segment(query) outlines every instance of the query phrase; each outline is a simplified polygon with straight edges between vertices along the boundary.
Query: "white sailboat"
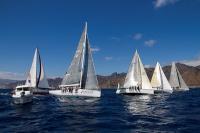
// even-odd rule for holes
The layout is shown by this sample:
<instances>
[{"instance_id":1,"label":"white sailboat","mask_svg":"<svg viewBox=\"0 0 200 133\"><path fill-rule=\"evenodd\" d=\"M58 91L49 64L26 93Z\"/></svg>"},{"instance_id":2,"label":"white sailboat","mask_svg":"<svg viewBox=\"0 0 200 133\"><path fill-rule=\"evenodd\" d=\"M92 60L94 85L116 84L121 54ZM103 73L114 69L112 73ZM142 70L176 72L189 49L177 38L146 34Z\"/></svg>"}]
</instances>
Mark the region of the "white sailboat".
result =
<instances>
[{"instance_id":1,"label":"white sailboat","mask_svg":"<svg viewBox=\"0 0 200 133\"><path fill-rule=\"evenodd\" d=\"M151 84L152 86L155 90L155 92L165 92L172 93L173 91L173 90L166 77L162 69L162 68L158 62L157 62L153 75L151 80Z\"/></svg>"},{"instance_id":2,"label":"white sailboat","mask_svg":"<svg viewBox=\"0 0 200 133\"><path fill-rule=\"evenodd\" d=\"M17 86L15 90L13 95L12 96L14 99L14 103L18 104L22 104L30 102L32 102L32 99L33 93L36 94L48 94L48 89L49 87L48 82L45 75L43 65L42 66L40 55L38 50L36 47L35 53L33 59L32 65L27 77L25 84L26 85L21 85ZM39 58L39 67L40 69L38 79L37 76L37 62Z\"/></svg>"},{"instance_id":3,"label":"white sailboat","mask_svg":"<svg viewBox=\"0 0 200 133\"><path fill-rule=\"evenodd\" d=\"M170 77L169 81L173 89L173 90L178 91L184 91L189 90L189 87L187 86L180 73L176 66L175 62L173 62L172 65L171 70Z\"/></svg>"},{"instance_id":4,"label":"white sailboat","mask_svg":"<svg viewBox=\"0 0 200 133\"><path fill-rule=\"evenodd\" d=\"M67 73L66 73L60 86L59 85L60 90L51 90L49 93L56 96L69 97L77 96L80 97L100 97L101 95L101 91L99 88L97 78L95 74L95 70L92 57L92 54L88 37L87 30L87 24L86 22L85 27L78 45L78 47L75 54L70 66L69 67Z\"/></svg>"},{"instance_id":5,"label":"white sailboat","mask_svg":"<svg viewBox=\"0 0 200 133\"><path fill-rule=\"evenodd\" d=\"M128 72L126 76L124 84L122 88L118 87L117 91L115 92L118 94L154 94L154 91L147 76L146 72L140 58L138 53L137 51L137 49L129 67Z\"/></svg>"}]
</instances>

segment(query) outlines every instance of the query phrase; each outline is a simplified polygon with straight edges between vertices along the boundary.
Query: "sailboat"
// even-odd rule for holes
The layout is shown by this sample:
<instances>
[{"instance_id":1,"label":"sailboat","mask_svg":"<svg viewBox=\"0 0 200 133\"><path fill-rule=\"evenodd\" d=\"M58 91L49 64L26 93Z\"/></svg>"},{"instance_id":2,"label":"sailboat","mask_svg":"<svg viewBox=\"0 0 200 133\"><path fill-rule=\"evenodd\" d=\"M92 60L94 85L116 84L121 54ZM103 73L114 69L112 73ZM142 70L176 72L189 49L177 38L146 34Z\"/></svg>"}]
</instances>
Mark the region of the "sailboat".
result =
<instances>
[{"instance_id":1,"label":"sailboat","mask_svg":"<svg viewBox=\"0 0 200 133\"><path fill-rule=\"evenodd\" d=\"M16 86L16 87L12 96L14 99L14 103L18 104L22 104L30 102L32 102L32 98L33 94L48 94L48 89L49 87L48 82L45 75L43 64L42 64L40 55L38 50L36 47L35 53L33 59L32 65L27 77L25 84L26 85L22 85ZM37 62L39 59L39 75L37 79Z\"/></svg>"},{"instance_id":2,"label":"sailboat","mask_svg":"<svg viewBox=\"0 0 200 133\"><path fill-rule=\"evenodd\" d=\"M154 89L155 89L155 92L165 92L172 93L173 91L173 90L164 73L162 69L162 68L158 62L157 62L153 75L151 80L151 84Z\"/></svg>"},{"instance_id":3,"label":"sailboat","mask_svg":"<svg viewBox=\"0 0 200 133\"><path fill-rule=\"evenodd\" d=\"M130 65L129 66L128 72L126 76L125 81L122 88L121 86L121 89L118 85L118 88L116 92L118 94L154 94L154 91L147 76L146 72L140 58L138 53L136 49L136 51Z\"/></svg>"},{"instance_id":4,"label":"sailboat","mask_svg":"<svg viewBox=\"0 0 200 133\"><path fill-rule=\"evenodd\" d=\"M99 88L97 78L95 74L95 70L93 61L92 56L92 54L88 37L87 30L87 24L86 22L85 27L80 39L77 50L71 63L66 74L65 74L61 84L59 87L61 89L57 90L52 90L51 89L50 94L57 96L68 97L74 97L72 96L81 97L100 97L101 95L101 91Z\"/></svg>"},{"instance_id":5,"label":"sailboat","mask_svg":"<svg viewBox=\"0 0 200 133\"><path fill-rule=\"evenodd\" d=\"M172 65L171 70L170 77L169 81L174 91L175 90L180 91L184 91L189 90L189 89L182 77L179 71L176 66L175 62L173 62Z\"/></svg>"}]
</instances>

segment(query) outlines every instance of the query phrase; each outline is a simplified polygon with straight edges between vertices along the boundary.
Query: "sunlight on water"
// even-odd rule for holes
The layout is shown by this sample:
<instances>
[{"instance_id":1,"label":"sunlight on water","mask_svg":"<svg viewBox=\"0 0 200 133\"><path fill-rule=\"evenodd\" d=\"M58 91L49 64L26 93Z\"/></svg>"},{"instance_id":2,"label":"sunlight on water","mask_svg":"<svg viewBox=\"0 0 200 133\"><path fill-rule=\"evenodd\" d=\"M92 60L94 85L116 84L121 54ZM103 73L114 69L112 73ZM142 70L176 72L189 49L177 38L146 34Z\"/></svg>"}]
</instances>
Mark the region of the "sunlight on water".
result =
<instances>
[{"instance_id":1,"label":"sunlight on water","mask_svg":"<svg viewBox=\"0 0 200 133\"><path fill-rule=\"evenodd\" d=\"M147 115L147 114L149 111L150 105L149 107L148 103L150 100L150 96L148 95L140 95L142 96L137 96L133 97L127 96L124 98L124 100L126 104L125 108L127 108L128 112L132 114L134 114Z\"/></svg>"}]
</instances>

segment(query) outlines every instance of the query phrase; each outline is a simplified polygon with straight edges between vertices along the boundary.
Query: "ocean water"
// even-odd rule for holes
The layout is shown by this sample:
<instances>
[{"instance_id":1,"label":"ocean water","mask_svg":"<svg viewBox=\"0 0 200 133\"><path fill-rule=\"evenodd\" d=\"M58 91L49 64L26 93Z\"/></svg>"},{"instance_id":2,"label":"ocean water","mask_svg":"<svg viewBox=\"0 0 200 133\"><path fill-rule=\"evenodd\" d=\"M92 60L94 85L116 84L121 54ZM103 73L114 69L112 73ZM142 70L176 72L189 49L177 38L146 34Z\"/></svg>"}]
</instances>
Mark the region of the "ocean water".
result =
<instances>
[{"instance_id":1,"label":"ocean water","mask_svg":"<svg viewBox=\"0 0 200 133\"><path fill-rule=\"evenodd\" d=\"M156 132L200 132L200 89L195 89L185 92L179 92L171 94L158 94L150 96L149 95L129 96L116 95L114 88L109 90L102 90L102 98L92 99L60 99L50 96L43 97L41 96L34 97L33 103L21 106L12 104L10 94L10 90L0 90L0 133L9 132L70 132L74 133L81 132L101 132L105 133L118 132L145 132L149 133Z\"/></svg>"}]
</instances>

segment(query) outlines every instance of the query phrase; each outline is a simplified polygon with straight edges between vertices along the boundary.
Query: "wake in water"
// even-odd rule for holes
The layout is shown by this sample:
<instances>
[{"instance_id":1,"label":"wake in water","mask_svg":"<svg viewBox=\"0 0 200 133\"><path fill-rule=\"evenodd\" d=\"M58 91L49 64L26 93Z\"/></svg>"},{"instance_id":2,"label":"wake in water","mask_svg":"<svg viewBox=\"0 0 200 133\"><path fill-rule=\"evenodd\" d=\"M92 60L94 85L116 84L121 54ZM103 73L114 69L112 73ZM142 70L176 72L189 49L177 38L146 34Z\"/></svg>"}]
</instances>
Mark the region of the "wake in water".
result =
<instances>
[{"instance_id":1,"label":"wake in water","mask_svg":"<svg viewBox=\"0 0 200 133\"><path fill-rule=\"evenodd\" d=\"M11 94L9 93L0 93L0 96L9 96Z\"/></svg>"},{"instance_id":2,"label":"wake in water","mask_svg":"<svg viewBox=\"0 0 200 133\"><path fill-rule=\"evenodd\" d=\"M59 97L55 99L58 99L56 101L69 104L70 105L71 104L75 105L80 104L78 105L83 104L90 103L94 103L98 102L99 98L91 98L77 97L67 97L69 98L63 97Z\"/></svg>"}]
</instances>

